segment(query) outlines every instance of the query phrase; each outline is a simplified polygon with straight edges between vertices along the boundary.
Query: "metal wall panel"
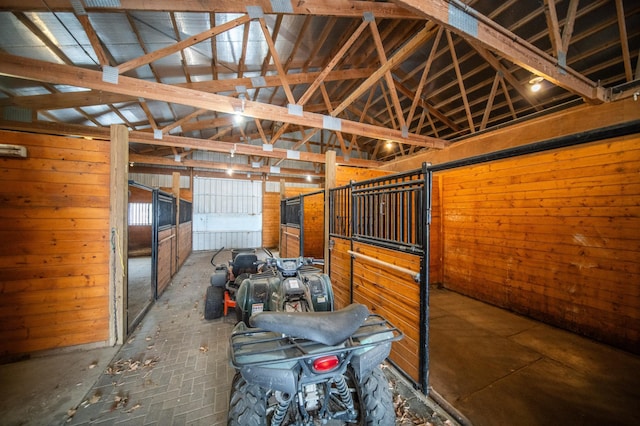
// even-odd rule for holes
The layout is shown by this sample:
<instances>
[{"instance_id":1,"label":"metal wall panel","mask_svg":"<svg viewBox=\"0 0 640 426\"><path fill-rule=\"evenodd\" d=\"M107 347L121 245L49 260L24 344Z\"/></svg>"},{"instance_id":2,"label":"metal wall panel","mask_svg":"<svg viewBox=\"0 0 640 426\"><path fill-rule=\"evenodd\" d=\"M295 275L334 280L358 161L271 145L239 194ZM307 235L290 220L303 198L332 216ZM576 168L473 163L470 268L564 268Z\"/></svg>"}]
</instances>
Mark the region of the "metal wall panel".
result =
<instances>
[{"instance_id":1,"label":"metal wall panel","mask_svg":"<svg viewBox=\"0 0 640 426\"><path fill-rule=\"evenodd\" d=\"M262 182L227 179L204 178L196 177L194 181L193 200L193 250L214 250L222 247L229 248L255 248L260 247L262 239Z\"/></svg>"}]
</instances>

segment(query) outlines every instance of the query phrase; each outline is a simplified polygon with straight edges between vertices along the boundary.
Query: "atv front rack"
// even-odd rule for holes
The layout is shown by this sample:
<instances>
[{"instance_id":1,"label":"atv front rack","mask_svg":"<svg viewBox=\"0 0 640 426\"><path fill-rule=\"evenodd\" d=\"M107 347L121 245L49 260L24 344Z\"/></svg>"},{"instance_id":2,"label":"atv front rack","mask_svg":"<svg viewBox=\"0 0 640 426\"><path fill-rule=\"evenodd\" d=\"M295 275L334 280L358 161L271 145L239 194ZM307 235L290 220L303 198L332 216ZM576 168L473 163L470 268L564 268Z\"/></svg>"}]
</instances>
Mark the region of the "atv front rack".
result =
<instances>
[{"instance_id":1,"label":"atv front rack","mask_svg":"<svg viewBox=\"0 0 640 426\"><path fill-rule=\"evenodd\" d=\"M349 352L399 340L403 337L403 333L380 315L371 314L349 339L336 346L327 346L311 340L296 338L256 328L244 328L236 330L231 334L230 349L230 358L232 365L236 368L277 363L294 362L316 356L320 353L328 355Z\"/></svg>"}]
</instances>

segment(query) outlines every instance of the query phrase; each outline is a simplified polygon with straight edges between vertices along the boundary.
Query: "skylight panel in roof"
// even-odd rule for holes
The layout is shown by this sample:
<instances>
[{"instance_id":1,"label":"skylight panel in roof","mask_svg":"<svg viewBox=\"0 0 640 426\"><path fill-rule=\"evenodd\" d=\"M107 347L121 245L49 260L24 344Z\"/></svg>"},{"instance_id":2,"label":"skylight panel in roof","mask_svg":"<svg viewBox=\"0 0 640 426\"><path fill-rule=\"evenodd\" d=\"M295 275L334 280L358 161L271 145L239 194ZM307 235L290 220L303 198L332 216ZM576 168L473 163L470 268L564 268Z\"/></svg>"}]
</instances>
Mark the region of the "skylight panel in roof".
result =
<instances>
[{"instance_id":1,"label":"skylight panel in roof","mask_svg":"<svg viewBox=\"0 0 640 426\"><path fill-rule=\"evenodd\" d=\"M86 7L91 8L93 7L98 8L121 8L121 5L120 0L84 0Z\"/></svg>"}]
</instances>

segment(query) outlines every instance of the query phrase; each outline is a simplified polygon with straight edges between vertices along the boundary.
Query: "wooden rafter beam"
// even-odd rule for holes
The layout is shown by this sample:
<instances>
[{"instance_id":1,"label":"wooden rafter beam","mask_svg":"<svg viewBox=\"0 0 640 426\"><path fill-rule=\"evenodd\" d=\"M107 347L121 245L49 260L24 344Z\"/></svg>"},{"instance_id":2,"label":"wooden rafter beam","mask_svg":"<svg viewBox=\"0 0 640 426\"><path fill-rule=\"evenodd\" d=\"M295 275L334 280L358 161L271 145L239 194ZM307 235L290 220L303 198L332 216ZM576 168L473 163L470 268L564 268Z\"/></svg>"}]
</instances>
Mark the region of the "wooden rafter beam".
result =
<instances>
[{"instance_id":1,"label":"wooden rafter beam","mask_svg":"<svg viewBox=\"0 0 640 426\"><path fill-rule=\"evenodd\" d=\"M406 123L403 112L390 68L385 66L388 62L381 37L375 20L370 21L370 27L374 42L375 47L382 67L388 68L384 74L384 78L387 85L398 123L400 128L403 129L406 127Z\"/></svg>"},{"instance_id":2,"label":"wooden rafter beam","mask_svg":"<svg viewBox=\"0 0 640 426\"><path fill-rule=\"evenodd\" d=\"M129 156L129 161L135 164L142 164L155 165L167 167L187 167L208 170L213 170L222 171L231 170L235 173L251 173L262 174L262 173L273 174L269 166L252 167L251 165L245 165L237 163L222 163L198 160L190 160L186 159L181 155L182 160L178 162L170 158L136 154L131 153ZM281 168L279 174L294 175L322 177L323 175L307 169Z\"/></svg>"},{"instance_id":3,"label":"wooden rafter beam","mask_svg":"<svg viewBox=\"0 0 640 426\"><path fill-rule=\"evenodd\" d=\"M384 75L387 71L392 69L403 61L424 43L427 39L431 37L434 31L434 26L427 24L422 30L417 33L398 51L384 64L377 69L370 77L344 99L342 103L334 110L334 114L338 114L357 99L372 86L376 84Z\"/></svg>"},{"instance_id":4,"label":"wooden rafter beam","mask_svg":"<svg viewBox=\"0 0 640 426\"><path fill-rule=\"evenodd\" d=\"M214 152L229 153L234 148L237 155L243 155L268 158L287 159L288 150L274 147L272 151L264 151L261 146L211 140L168 135L159 140L154 138L149 132L131 131L129 141L135 143L171 148L172 147L184 149L198 150ZM82 136L108 140L111 130L107 127L98 127L46 122L38 122L30 123L0 120L0 128L9 130L26 131L37 133L41 133ZM346 159L339 156L337 160L338 164L369 168L376 168L383 164L377 161L358 159ZM320 153L300 152L300 161L325 164L326 159L325 155Z\"/></svg>"},{"instance_id":5,"label":"wooden rafter beam","mask_svg":"<svg viewBox=\"0 0 640 426\"><path fill-rule=\"evenodd\" d=\"M206 40L241 25L246 24L250 20L247 14L226 23L212 28L199 34L190 37L184 40L167 47L159 49L121 64L117 65L118 73L122 74L126 72L183 50L191 46Z\"/></svg>"},{"instance_id":6,"label":"wooden rafter beam","mask_svg":"<svg viewBox=\"0 0 640 426\"><path fill-rule=\"evenodd\" d=\"M104 82L102 73L77 67L46 62L17 56L0 52L0 74L18 78L23 78L59 84L64 84L117 93L200 108L232 114L240 107L240 101L234 98L146 81L124 76L120 76L117 84ZM287 108L251 101L245 101L244 116L266 120L272 120L276 116L289 123L307 127L332 129L338 126L342 132L372 138L393 140L398 142L442 149L445 145L444 140L413 134L403 135L400 131L378 127L343 119L329 119L324 115L304 111L300 114L290 114Z\"/></svg>"},{"instance_id":7,"label":"wooden rafter beam","mask_svg":"<svg viewBox=\"0 0 640 426\"><path fill-rule=\"evenodd\" d=\"M7 106L19 106L36 110L61 109L133 101L137 101L136 97L101 91L85 91L81 92L57 93L45 95L19 96L0 100L0 107ZM250 78L239 78L235 79L215 80L210 81L176 84L175 86L211 93L234 91L237 86L244 86L249 89L254 88ZM367 68L361 69L331 71L324 79L326 81L359 79L366 78L375 70ZM313 83L318 77L320 72L309 72L311 73L292 74L285 76L289 85ZM264 76L265 85L260 87L276 87L280 85L281 81L279 76Z\"/></svg>"},{"instance_id":8,"label":"wooden rafter beam","mask_svg":"<svg viewBox=\"0 0 640 426\"><path fill-rule=\"evenodd\" d=\"M475 40L486 48L495 52L501 56L529 71L591 102L603 102L606 96L604 88L569 67L563 66L554 58L525 40L459 1L432 0L428 1L418 0L394 0L394 2L426 18L443 25L451 31L466 39ZM463 27L459 22L466 22Z\"/></svg>"},{"instance_id":9,"label":"wooden rafter beam","mask_svg":"<svg viewBox=\"0 0 640 426\"><path fill-rule=\"evenodd\" d=\"M221 13L246 13L248 6L260 6L265 13L269 14L274 13L271 0L203 0L193 1L157 0L120 0L120 7L109 8L93 7L84 7L89 12L116 12L125 10L166 12L168 10L179 12ZM348 17L362 17L365 12L373 13L377 18L396 19L416 19L415 15L408 11L392 3L364 1L342 0L306 0L302 2L291 2L294 15L310 15ZM73 8L69 0L48 0L44 2L40 0L8 0L0 2L0 10L72 12Z\"/></svg>"},{"instance_id":10,"label":"wooden rafter beam","mask_svg":"<svg viewBox=\"0 0 640 426\"><path fill-rule=\"evenodd\" d=\"M622 0L616 0L616 9L618 20L618 25L619 29L624 66L626 79L628 82L633 80L633 73L631 63L628 40L625 18L624 7Z\"/></svg>"}]
</instances>

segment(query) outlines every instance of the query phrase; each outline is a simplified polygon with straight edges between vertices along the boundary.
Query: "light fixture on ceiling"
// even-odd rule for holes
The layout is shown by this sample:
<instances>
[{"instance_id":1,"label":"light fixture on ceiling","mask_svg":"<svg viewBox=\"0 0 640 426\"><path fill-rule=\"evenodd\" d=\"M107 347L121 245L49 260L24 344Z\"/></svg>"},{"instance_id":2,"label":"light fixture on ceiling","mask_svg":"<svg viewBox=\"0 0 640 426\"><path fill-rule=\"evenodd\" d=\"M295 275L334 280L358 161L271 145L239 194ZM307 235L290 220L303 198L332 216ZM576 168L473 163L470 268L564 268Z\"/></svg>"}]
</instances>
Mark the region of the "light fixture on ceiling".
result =
<instances>
[{"instance_id":1,"label":"light fixture on ceiling","mask_svg":"<svg viewBox=\"0 0 640 426\"><path fill-rule=\"evenodd\" d=\"M230 176L233 174L233 170L230 168L228 168L226 173Z\"/></svg>"},{"instance_id":2,"label":"light fixture on ceiling","mask_svg":"<svg viewBox=\"0 0 640 426\"><path fill-rule=\"evenodd\" d=\"M390 150L392 148L393 144L393 142L389 140L387 141L385 146L387 150Z\"/></svg>"},{"instance_id":3,"label":"light fixture on ceiling","mask_svg":"<svg viewBox=\"0 0 640 426\"><path fill-rule=\"evenodd\" d=\"M239 93L238 97L241 101L240 105L238 105L234 106L234 110L233 112L234 116L233 119L236 125L240 125L244 121L244 117L243 115L245 111L245 109L246 97L244 93Z\"/></svg>"},{"instance_id":4,"label":"light fixture on ceiling","mask_svg":"<svg viewBox=\"0 0 640 426\"><path fill-rule=\"evenodd\" d=\"M532 78L529 81L530 86L530 90L535 93L536 92L537 92L541 89L542 85L542 82L545 80L541 77L537 76Z\"/></svg>"},{"instance_id":5,"label":"light fixture on ceiling","mask_svg":"<svg viewBox=\"0 0 640 426\"><path fill-rule=\"evenodd\" d=\"M307 175L306 178L307 181L310 182L311 182L312 178L311 175Z\"/></svg>"}]
</instances>

